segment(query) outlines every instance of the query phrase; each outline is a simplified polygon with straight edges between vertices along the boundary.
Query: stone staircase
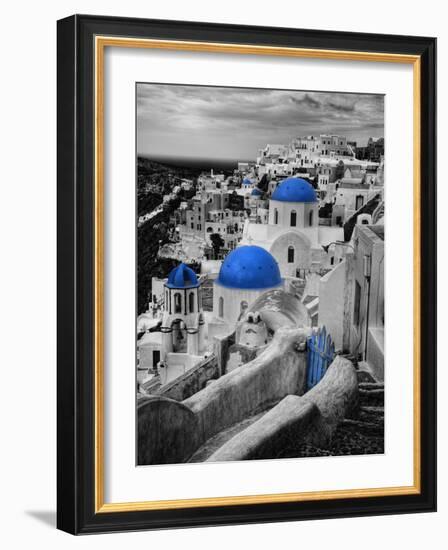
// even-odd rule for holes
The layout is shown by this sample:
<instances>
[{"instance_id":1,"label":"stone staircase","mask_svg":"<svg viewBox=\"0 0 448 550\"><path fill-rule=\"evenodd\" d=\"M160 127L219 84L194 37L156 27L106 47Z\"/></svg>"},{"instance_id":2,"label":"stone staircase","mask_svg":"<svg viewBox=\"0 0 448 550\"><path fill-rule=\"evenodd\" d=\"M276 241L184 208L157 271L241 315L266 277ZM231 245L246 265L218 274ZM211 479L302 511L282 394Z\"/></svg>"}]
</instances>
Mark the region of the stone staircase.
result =
<instances>
[{"instance_id":1,"label":"stone staircase","mask_svg":"<svg viewBox=\"0 0 448 550\"><path fill-rule=\"evenodd\" d=\"M344 419L336 431L330 448L319 448L307 443L303 443L299 441L291 441L290 446L280 451L276 458L358 455L367 454L382 454L384 450L384 384L373 382L359 382L359 406L353 417ZM229 427L205 442L194 454L188 462L202 462L206 460L229 440L243 430L247 428L267 412L266 410Z\"/></svg>"},{"instance_id":2,"label":"stone staircase","mask_svg":"<svg viewBox=\"0 0 448 550\"><path fill-rule=\"evenodd\" d=\"M373 382L359 382L359 406L356 415L352 418L346 418L338 428L333 439L332 446L332 454L339 455L362 454L382 454L384 451L384 384Z\"/></svg>"},{"instance_id":3,"label":"stone staircase","mask_svg":"<svg viewBox=\"0 0 448 550\"><path fill-rule=\"evenodd\" d=\"M276 458L356 455L371 454L384 454L384 384L372 381L365 381L365 374L362 370L358 375L359 383L359 405L352 417L343 420L336 430L330 448L318 448L308 443L292 442L289 448L283 449Z\"/></svg>"}]
</instances>

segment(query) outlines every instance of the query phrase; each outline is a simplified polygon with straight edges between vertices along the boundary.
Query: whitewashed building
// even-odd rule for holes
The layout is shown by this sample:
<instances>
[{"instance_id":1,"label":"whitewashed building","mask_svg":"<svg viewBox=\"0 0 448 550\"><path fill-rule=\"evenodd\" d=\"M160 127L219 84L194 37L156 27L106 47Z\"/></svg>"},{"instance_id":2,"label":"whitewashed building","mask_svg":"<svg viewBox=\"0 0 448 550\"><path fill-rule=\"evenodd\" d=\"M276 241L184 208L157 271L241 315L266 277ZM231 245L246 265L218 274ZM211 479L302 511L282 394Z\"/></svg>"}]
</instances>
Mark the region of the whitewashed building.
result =
<instances>
[{"instance_id":1,"label":"whitewashed building","mask_svg":"<svg viewBox=\"0 0 448 550\"><path fill-rule=\"evenodd\" d=\"M269 212L268 223L254 223L248 220L245 227L241 245L257 245L270 252L277 262L282 276L289 276L296 277L310 270L317 270L328 261L327 253L322 249L322 245L327 245L332 242L343 239L343 230L340 226L328 227L318 226L318 209L319 205L315 189L304 179L293 177L284 180L277 186L269 202Z\"/></svg>"}]
</instances>

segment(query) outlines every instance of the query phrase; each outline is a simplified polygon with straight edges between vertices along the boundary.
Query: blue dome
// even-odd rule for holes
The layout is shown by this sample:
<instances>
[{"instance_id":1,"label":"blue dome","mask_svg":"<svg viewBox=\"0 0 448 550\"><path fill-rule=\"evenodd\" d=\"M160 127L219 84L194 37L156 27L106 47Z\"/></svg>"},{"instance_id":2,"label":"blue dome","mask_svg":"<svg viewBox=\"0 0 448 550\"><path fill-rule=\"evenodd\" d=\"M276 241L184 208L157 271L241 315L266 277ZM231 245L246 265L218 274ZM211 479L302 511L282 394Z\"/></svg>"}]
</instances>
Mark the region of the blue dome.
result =
<instances>
[{"instance_id":1,"label":"blue dome","mask_svg":"<svg viewBox=\"0 0 448 550\"><path fill-rule=\"evenodd\" d=\"M166 285L169 288L191 288L198 287L199 283L195 272L185 264L181 263L169 273L168 278Z\"/></svg>"},{"instance_id":2,"label":"blue dome","mask_svg":"<svg viewBox=\"0 0 448 550\"><path fill-rule=\"evenodd\" d=\"M228 288L245 289L253 290L258 289L272 288L280 285L282 281L278 265L273 256L262 247L251 245L249 246L242 246L237 248L227 255L221 267L218 279L218 283Z\"/></svg>"},{"instance_id":3,"label":"blue dome","mask_svg":"<svg viewBox=\"0 0 448 550\"><path fill-rule=\"evenodd\" d=\"M260 196L262 195L262 191L260 189L256 188L254 188L251 193L252 196Z\"/></svg>"},{"instance_id":4,"label":"blue dome","mask_svg":"<svg viewBox=\"0 0 448 550\"><path fill-rule=\"evenodd\" d=\"M317 200L316 193L312 185L304 179L295 177L290 177L280 182L277 186L272 196L272 200L287 202L314 202Z\"/></svg>"}]
</instances>

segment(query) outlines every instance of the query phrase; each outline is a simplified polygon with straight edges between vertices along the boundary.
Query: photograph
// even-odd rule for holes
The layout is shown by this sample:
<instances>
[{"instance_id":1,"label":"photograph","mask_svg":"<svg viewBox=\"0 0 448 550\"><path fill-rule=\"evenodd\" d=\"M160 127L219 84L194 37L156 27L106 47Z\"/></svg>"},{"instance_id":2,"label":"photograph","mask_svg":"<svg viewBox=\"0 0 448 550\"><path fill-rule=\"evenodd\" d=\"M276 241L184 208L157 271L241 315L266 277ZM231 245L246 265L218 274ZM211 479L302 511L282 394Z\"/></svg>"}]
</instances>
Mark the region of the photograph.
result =
<instances>
[{"instance_id":1,"label":"photograph","mask_svg":"<svg viewBox=\"0 0 448 550\"><path fill-rule=\"evenodd\" d=\"M139 82L135 84L136 114L136 221L136 448L137 466L270 459L333 457L344 455L380 455L384 453L384 356L390 343L385 341L384 245L387 205L385 199L385 96L381 94L211 86Z\"/></svg>"},{"instance_id":2,"label":"photograph","mask_svg":"<svg viewBox=\"0 0 448 550\"><path fill-rule=\"evenodd\" d=\"M448 146L448 133L437 129L448 91L448 48L443 3L432 0L414 7L380 0L369 6L323 0L317 5L290 0L269 6L250 0L149 2L102 0L37 3L25 0L4 5L1 44L4 85L0 87L2 134L2 298L2 499L0 544L4 549L114 550L133 545L164 550L271 550L282 544L315 549L376 550L400 545L407 550L438 550L447 545L448 479L442 466L448 459L448 438L444 437L448 400L437 396L448 384L448 368L436 368L443 349L448 288L440 277L446 264L443 208L448 202L448 185L437 185L438 163ZM24 320L35 319L25 335Z\"/></svg>"}]
</instances>

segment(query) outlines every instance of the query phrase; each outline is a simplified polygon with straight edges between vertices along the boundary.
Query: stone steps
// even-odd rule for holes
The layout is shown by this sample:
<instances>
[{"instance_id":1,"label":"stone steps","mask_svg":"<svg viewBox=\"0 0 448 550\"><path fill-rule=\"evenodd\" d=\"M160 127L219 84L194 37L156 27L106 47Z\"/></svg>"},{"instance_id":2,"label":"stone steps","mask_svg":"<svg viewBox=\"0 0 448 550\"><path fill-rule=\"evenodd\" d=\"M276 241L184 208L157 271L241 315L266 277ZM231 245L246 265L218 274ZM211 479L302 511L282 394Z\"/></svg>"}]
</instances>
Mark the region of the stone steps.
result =
<instances>
[{"instance_id":1,"label":"stone steps","mask_svg":"<svg viewBox=\"0 0 448 550\"><path fill-rule=\"evenodd\" d=\"M357 418L364 421L376 423L384 422L384 407L380 406L361 406L359 409L358 416Z\"/></svg>"},{"instance_id":2,"label":"stone steps","mask_svg":"<svg viewBox=\"0 0 448 550\"><path fill-rule=\"evenodd\" d=\"M359 407L355 417L344 419L339 426L329 449L318 448L308 443L300 444L295 451L294 456L308 457L319 456L330 456L360 454L380 454L384 452L384 384L370 381L359 381ZM230 439L248 427L268 411L264 411L232 426L217 434L206 442L194 454L188 462L203 462ZM293 455L280 452L277 458L289 457Z\"/></svg>"},{"instance_id":3,"label":"stone steps","mask_svg":"<svg viewBox=\"0 0 448 550\"><path fill-rule=\"evenodd\" d=\"M378 382L360 382L358 385L360 389L367 390L365 391L381 389L384 390L384 383Z\"/></svg>"},{"instance_id":4,"label":"stone steps","mask_svg":"<svg viewBox=\"0 0 448 550\"><path fill-rule=\"evenodd\" d=\"M359 397L360 407L364 407L368 406L373 407L380 407L384 408L384 384L365 384L359 384Z\"/></svg>"},{"instance_id":5,"label":"stone steps","mask_svg":"<svg viewBox=\"0 0 448 550\"><path fill-rule=\"evenodd\" d=\"M360 420L348 419L344 419L341 424L341 428L352 428L356 433L361 434L367 436L372 436L379 437L383 436L384 432L384 427L382 422L369 422Z\"/></svg>"}]
</instances>

